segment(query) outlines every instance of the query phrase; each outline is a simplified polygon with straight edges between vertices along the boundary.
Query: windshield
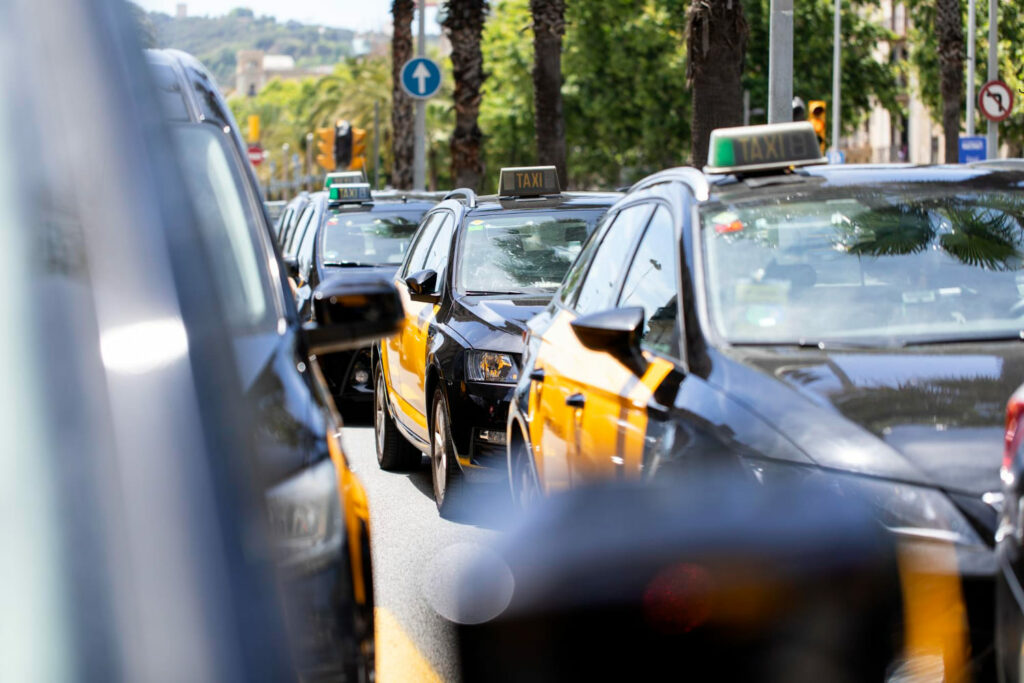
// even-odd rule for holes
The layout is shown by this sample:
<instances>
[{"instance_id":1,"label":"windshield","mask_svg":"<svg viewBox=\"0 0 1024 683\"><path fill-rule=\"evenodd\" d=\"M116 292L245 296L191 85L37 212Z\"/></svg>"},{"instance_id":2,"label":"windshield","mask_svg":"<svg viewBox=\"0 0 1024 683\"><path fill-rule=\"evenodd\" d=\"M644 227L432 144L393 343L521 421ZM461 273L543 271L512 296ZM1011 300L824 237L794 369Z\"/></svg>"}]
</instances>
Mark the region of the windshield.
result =
<instances>
[{"instance_id":1,"label":"windshield","mask_svg":"<svg viewBox=\"0 0 1024 683\"><path fill-rule=\"evenodd\" d=\"M323 234L323 266L399 265L404 258L422 212L387 213L383 212L348 212L344 211L333 211L328 214Z\"/></svg>"},{"instance_id":2,"label":"windshield","mask_svg":"<svg viewBox=\"0 0 1024 683\"><path fill-rule=\"evenodd\" d=\"M456 288L464 293L554 293L605 209L590 210L504 213L475 218L470 217L459 249Z\"/></svg>"},{"instance_id":3,"label":"windshield","mask_svg":"<svg viewBox=\"0 0 1024 683\"><path fill-rule=\"evenodd\" d=\"M943 186L843 189L802 201L716 203L700 211L706 253L710 312L718 332L732 343L803 344L838 342L886 345L993 338L1017 339L1024 324L1024 272L1021 267L1024 215L1024 193L984 193Z\"/></svg>"}]
</instances>

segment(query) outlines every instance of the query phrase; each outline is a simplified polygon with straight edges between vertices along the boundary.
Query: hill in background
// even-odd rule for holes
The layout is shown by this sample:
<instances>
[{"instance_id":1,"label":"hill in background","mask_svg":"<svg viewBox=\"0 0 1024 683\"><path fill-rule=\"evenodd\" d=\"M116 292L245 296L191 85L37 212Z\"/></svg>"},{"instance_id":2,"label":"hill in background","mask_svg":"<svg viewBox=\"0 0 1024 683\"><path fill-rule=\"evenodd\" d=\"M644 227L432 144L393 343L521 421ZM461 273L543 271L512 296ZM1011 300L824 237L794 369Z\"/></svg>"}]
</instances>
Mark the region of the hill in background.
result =
<instances>
[{"instance_id":1,"label":"hill in background","mask_svg":"<svg viewBox=\"0 0 1024 683\"><path fill-rule=\"evenodd\" d=\"M280 23L270 16L256 17L251 10L240 8L220 17L189 17L181 19L159 12L146 13L155 47L176 48L195 55L212 73L223 90L233 89L235 84L236 53L240 50L257 49L270 54L284 54L294 58L298 67L333 64L354 53L353 41L356 33L347 29L328 28L291 21Z\"/></svg>"}]
</instances>

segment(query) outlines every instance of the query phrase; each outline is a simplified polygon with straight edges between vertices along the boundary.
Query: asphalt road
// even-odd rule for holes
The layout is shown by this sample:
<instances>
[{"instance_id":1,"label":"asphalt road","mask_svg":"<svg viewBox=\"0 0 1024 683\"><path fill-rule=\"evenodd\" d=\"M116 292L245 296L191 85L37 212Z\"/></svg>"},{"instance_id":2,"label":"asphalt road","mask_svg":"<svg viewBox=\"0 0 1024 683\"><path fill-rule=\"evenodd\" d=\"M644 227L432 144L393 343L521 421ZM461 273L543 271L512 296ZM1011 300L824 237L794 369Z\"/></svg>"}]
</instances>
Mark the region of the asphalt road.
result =
<instances>
[{"instance_id":1,"label":"asphalt road","mask_svg":"<svg viewBox=\"0 0 1024 683\"><path fill-rule=\"evenodd\" d=\"M411 472L387 472L380 470L376 461L373 429L368 420L347 416L343 442L352 468L365 486L370 505L377 625L377 680L386 683L438 680L459 681L453 625L442 614L454 620L466 620L458 614L453 591L466 564L488 548L511 518L511 505L505 485L475 485L466 488L465 506L451 521L440 517L434 504L428 458L424 457L420 468Z\"/></svg>"}]
</instances>

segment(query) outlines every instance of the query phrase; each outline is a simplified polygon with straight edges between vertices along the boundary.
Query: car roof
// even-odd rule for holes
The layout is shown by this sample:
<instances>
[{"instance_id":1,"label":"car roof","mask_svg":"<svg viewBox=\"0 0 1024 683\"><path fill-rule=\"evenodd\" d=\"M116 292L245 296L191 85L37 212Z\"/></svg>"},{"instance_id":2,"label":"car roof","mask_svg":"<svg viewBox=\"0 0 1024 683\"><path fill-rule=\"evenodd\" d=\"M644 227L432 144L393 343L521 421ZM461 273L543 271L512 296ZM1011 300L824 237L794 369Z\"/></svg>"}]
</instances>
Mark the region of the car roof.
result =
<instances>
[{"instance_id":1,"label":"car roof","mask_svg":"<svg viewBox=\"0 0 1024 683\"><path fill-rule=\"evenodd\" d=\"M564 192L560 194L547 197L513 198L503 198L496 195L481 196L476 199L476 207L468 207L468 213L476 215L506 211L521 211L525 210L609 208L625 195L623 193L615 192ZM452 199L448 202L459 200Z\"/></svg>"}]
</instances>

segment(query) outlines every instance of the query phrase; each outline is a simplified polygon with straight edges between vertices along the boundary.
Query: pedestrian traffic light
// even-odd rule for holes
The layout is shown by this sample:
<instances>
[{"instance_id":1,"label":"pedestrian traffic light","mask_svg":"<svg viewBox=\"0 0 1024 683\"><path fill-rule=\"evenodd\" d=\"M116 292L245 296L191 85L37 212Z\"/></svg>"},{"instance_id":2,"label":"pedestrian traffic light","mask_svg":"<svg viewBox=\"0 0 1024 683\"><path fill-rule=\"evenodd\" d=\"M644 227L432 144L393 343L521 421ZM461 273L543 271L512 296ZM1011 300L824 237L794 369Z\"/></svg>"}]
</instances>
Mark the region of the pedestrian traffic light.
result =
<instances>
[{"instance_id":1,"label":"pedestrian traffic light","mask_svg":"<svg viewBox=\"0 0 1024 683\"><path fill-rule=\"evenodd\" d=\"M809 102L809 112L808 119L812 124L821 148L822 154L824 154L826 147L827 105L825 101L813 100Z\"/></svg>"},{"instance_id":2,"label":"pedestrian traffic light","mask_svg":"<svg viewBox=\"0 0 1024 683\"><path fill-rule=\"evenodd\" d=\"M365 168L366 164L366 144L367 130L353 127L352 131L351 160L348 167L351 170L361 170Z\"/></svg>"},{"instance_id":3,"label":"pedestrian traffic light","mask_svg":"<svg viewBox=\"0 0 1024 683\"><path fill-rule=\"evenodd\" d=\"M334 150L335 142L335 132L334 128L318 128L315 132L316 142L318 153L316 157L317 164L328 171L333 171L336 167Z\"/></svg>"},{"instance_id":4,"label":"pedestrian traffic light","mask_svg":"<svg viewBox=\"0 0 1024 683\"><path fill-rule=\"evenodd\" d=\"M336 124L334 129L335 133L334 144L334 159L336 167L344 169L349 167L352 160L352 145L353 141L352 128L350 124L347 120L339 120Z\"/></svg>"}]
</instances>

